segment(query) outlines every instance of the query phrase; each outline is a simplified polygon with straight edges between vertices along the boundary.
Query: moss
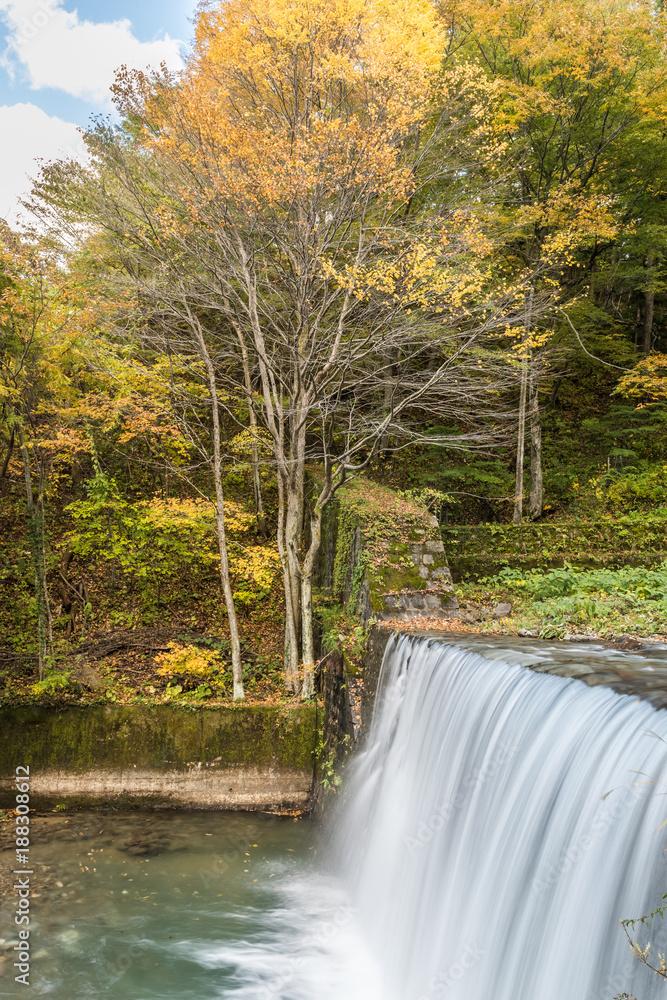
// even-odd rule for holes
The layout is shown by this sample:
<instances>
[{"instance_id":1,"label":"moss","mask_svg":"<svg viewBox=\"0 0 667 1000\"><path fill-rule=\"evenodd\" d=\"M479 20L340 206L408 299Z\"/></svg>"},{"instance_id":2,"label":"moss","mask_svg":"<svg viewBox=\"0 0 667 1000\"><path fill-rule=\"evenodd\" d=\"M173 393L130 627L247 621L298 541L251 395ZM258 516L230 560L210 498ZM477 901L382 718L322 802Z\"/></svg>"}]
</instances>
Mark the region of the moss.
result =
<instances>
[{"instance_id":1,"label":"moss","mask_svg":"<svg viewBox=\"0 0 667 1000\"><path fill-rule=\"evenodd\" d=\"M220 764L271 764L307 769L312 768L312 753L315 737L315 706L282 709L254 706L186 711L170 706L91 706L61 710L23 707L0 712L0 727L3 737L0 747L0 776L10 777L18 764L27 765L34 771L51 768L81 772L94 768L130 768L135 766L160 771L179 769L196 762L209 762L221 756Z\"/></svg>"},{"instance_id":2,"label":"moss","mask_svg":"<svg viewBox=\"0 0 667 1000\"><path fill-rule=\"evenodd\" d=\"M325 532L335 533L335 550L332 589L335 599L357 610L364 579L368 579L372 604L380 594L406 589L415 590L424 589L426 585L410 555L411 545L429 540L439 539L438 530L428 512L389 489L360 476L339 491L333 510L325 525Z\"/></svg>"},{"instance_id":3,"label":"moss","mask_svg":"<svg viewBox=\"0 0 667 1000\"><path fill-rule=\"evenodd\" d=\"M482 525L443 529L442 536L453 574L458 579L496 573L502 566L521 568L560 566L567 562L577 566L611 567L627 564L653 564L667 559L667 525L664 518L646 516L640 522L629 517L588 522L510 525Z\"/></svg>"},{"instance_id":4,"label":"moss","mask_svg":"<svg viewBox=\"0 0 667 1000\"><path fill-rule=\"evenodd\" d=\"M375 602L380 595L407 589L415 591L426 589L426 581L420 576L418 568L410 556L410 546L404 543L396 542L390 542L386 561L378 567L370 567L368 574L372 602ZM434 566L439 565L447 566L446 557L438 555L434 559Z\"/></svg>"}]
</instances>

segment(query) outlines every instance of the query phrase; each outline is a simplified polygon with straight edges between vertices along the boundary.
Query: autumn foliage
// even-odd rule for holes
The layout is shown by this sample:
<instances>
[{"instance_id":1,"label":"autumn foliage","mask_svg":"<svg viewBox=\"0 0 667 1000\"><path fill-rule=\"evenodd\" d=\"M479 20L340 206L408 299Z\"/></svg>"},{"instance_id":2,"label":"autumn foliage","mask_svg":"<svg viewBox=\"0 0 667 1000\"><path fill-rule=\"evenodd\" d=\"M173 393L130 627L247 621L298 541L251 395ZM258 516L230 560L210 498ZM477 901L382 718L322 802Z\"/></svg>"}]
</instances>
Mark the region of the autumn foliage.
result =
<instances>
[{"instance_id":1,"label":"autumn foliage","mask_svg":"<svg viewBox=\"0 0 667 1000\"><path fill-rule=\"evenodd\" d=\"M244 695L238 617L282 573L285 614L285 671L289 690L311 697L317 648L314 597L324 512L345 480L433 444L449 454L505 449L514 479L513 518L539 518L545 513L542 438L544 407L569 358L584 355L615 370L619 396L652 406L664 399L664 353L653 352L664 279L664 134L667 87L664 10L647 0L482 0L231 0L198 5L191 50L181 73L119 71L114 89L119 122L101 122L86 135L90 164L56 163L43 169L30 202L40 229L28 240L6 233L2 255L2 394L7 475L24 476L31 531L42 662L54 647L44 498L68 466L86 473L67 505L73 552L103 560L111 574L167 576L190 545L217 574L231 639L235 697ZM646 355L635 367L622 351L613 363L587 347L592 331L604 328L614 341ZM248 475L246 504L232 486L238 468ZM143 559L151 537L166 561Z\"/></svg>"}]
</instances>

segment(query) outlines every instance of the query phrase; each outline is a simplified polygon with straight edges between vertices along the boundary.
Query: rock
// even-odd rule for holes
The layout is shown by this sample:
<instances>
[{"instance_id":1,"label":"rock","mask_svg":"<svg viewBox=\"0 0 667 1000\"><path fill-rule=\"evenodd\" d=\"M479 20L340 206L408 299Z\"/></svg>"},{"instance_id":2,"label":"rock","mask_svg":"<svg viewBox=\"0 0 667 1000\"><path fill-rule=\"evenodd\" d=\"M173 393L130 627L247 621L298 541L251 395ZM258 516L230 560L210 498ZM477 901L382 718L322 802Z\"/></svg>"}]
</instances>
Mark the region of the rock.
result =
<instances>
[{"instance_id":1,"label":"rock","mask_svg":"<svg viewBox=\"0 0 667 1000\"><path fill-rule=\"evenodd\" d=\"M518 636L523 637L537 638L538 634L536 631L532 631L527 629L520 629L517 633Z\"/></svg>"},{"instance_id":2,"label":"rock","mask_svg":"<svg viewBox=\"0 0 667 1000\"><path fill-rule=\"evenodd\" d=\"M512 607L511 603L499 603L493 610L492 614L496 618L500 619L511 615Z\"/></svg>"},{"instance_id":3,"label":"rock","mask_svg":"<svg viewBox=\"0 0 667 1000\"><path fill-rule=\"evenodd\" d=\"M614 645L621 650L634 650L641 649L643 645L642 642L631 636L626 634L620 636L614 640Z\"/></svg>"},{"instance_id":4,"label":"rock","mask_svg":"<svg viewBox=\"0 0 667 1000\"><path fill-rule=\"evenodd\" d=\"M90 665L83 663L79 663L74 668L71 675L71 680L77 683L82 687L91 691L98 691L104 688L105 685L100 675Z\"/></svg>"},{"instance_id":5,"label":"rock","mask_svg":"<svg viewBox=\"0 0 667 1000\"><path fill-rule=\"evenodd\" d=\"M566 664L560 663L558 664L553 664L549 672L561 677L572 678L582 677L586 675L591 675L595 673L594 667L582 664Z\"/></svg>"}]
</instances>

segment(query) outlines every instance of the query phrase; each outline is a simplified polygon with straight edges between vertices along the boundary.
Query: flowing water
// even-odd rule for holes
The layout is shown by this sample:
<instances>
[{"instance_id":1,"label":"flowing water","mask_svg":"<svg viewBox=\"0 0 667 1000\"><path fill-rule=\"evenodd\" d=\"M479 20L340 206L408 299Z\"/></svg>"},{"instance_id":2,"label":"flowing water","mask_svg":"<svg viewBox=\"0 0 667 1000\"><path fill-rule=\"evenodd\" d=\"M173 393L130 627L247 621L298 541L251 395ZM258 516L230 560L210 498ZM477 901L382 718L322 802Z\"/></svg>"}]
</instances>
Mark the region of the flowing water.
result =
<instances>
[{"instance_id":1,"label":"flowing water","mask_svg":"<svg viewBox=\"0 0 667 1000\"><path fill-rule=\"evenodd\" d=\"M645 914L667 890L667 868L663 854L667 831L657 831L667 816L667 801L646 777L667 779L667 713L633 697L556 676L547 676L439 642L405 636L391 640L385 656L380 696L367 752L357 760L340 829L339 850L360 922L372 953L381 956L384 996L393 1000L432 1000L446 996L477 1000L606 1000L625 992L646 1000L662 995L666 985L631 956L618 920ZM664 930L658 918L654 941L665 942Z\"/></svg>"},{"instance_id":2,"label":"flowing water","mask_svg":"<svg viewBox=\"0 0 667 1000\"><path fill-rule=\"evenodd\" d=\"M33 829L32 993L58 1000L99 997L129 1000L414 1000L608 1000L624 992L643 1000L659 998L666 985L631 956L618 919L645 914L667 890L666 840L667 799L650 779L667 778L667 713L629 695L534 671L506 660L513 656L405 636L392 639L385 656L376 711L367 745L348 770L341 803L326 825L326 845L319 848L313 823L249 814L87 813L39 818ZM11 949L15 943L10 895L4 905L0 935L0 997L25 995L25 987L13 983ZM655 951L665 949L661 919L650 929ZM551 656L546 645L537 650L544 660Z\"/></svg>"}]
</instances>

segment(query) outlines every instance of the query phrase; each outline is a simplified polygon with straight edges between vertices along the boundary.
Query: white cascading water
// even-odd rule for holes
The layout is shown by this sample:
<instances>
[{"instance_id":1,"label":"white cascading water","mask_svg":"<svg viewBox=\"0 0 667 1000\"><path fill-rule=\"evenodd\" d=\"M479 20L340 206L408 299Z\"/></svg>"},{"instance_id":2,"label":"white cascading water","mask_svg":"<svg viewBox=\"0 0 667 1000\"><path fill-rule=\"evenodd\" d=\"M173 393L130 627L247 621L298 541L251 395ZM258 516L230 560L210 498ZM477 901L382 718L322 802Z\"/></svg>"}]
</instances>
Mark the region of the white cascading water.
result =
<instances>
[{"instance_id":1,"label":"white cascading water","mask_svg":"<svg viewBox=\"0 0 667 1000\"><path fill-rule=\"evenodd\" d=\"M633 958L618 920L640 916L659 903L667 887L667 867L663 854L667 831L658 829L667 816L667 798L660 797L661 785L638 783L667 777L667 715L632 697L559 677L540 674L443 643L404 635L391 638L385 654L377 706L366 751L356 760L348 777L346 800L332 839L359 919L359 927L382 971L382 1000L438 1000L444 996L466 1000L607 1000L624 993L646 1000L663 996L667 984ZM656 957L666 936L659 917L649 931Z\"/></svg>"}]
</instances>

